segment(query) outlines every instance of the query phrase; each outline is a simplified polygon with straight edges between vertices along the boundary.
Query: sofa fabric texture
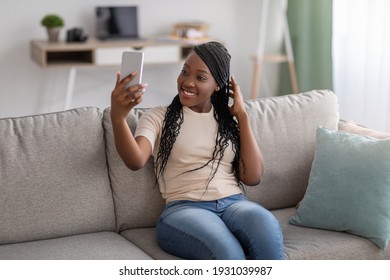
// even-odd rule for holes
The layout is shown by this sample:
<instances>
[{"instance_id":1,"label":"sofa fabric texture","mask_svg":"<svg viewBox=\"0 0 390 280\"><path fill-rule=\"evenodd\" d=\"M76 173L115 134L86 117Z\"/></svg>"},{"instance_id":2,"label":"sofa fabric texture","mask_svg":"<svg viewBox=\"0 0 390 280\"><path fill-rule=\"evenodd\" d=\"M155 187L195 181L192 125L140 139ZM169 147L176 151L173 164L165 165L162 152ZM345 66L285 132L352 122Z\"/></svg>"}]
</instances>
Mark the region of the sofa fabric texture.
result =
<instances>
[{"instance_id":1,"label":"sofa fabric texture","mask_svg":"<svg viewBox=\"0 0 390 280\"><path fill-rule=\"evenodd\" d=\"M131 228L150 227L154 227L159 216L165 204L161 196L154 171L153 159L151 157L144 168L137 171L132 171L126 167L117 152L115 147L115 143L110 115L110 107L104 111L104 119L103 121L105 133L108 166L116 212L117 222L117 230L120 231ZM136 109L131 111L127 119L129 126L134 134L138 119L144 110L140 109Z\"/></svg>"},{"instance_id":2,"label":"sofa fabric texture","mask_svg":"<svg viewBox=\"0 0 390 280\"><path fill-rule=\"evenodd\" d=\"M0 151L0 177L1 181L0 194L0 244L4 244L43 239L115 229L115 215L106 161L104 136L102 126L102 114L100 110L93 108L82 108L63 112L18 118L4 119L0 121L1 146Z\"/></svg>"},{"instance_id":3,"label":"sofa fabric texture","mask_svg":"<svg viewBox=\"0 0 390 280\"><path fill-rule=\"evenodd\" d=\"M163 251L158 245L155 232L155 225L165 203L161 197L154 173L152 157L143 169L133 172L126 167L116 151L110 116L110 108L103 110L90 107L84 107L61 112L16 118L0 119L0 259L180 259ZM336 130L339 124L337 97L326 89L297 94L249 100L245 102L256 139L262 151L265 163L265 172L260 185L245 188L248 197L271 210L278 219L283 230L286 259L390 259L390 249L382 250L368 239L348 233L291 225L287 221L297 213L296 205L303 199L307 188L316 146L316 129L320 126ZM145 109L139 108L131 111L127 119L130 129L134 132L139 119Z\"/></svg>"},{"instance_id":4,"label":"sofa fabric texture","mask_svg":"<svg viewBox=\"0 0 390 280\"><path fill-rule=\"evenodd\" d=\"M48 259L55 260L71 260L78 259L101 260L150 260L151 257L121 236L113 232L99 232L95 233L83 234L59 238L19 243L1 246L0 260L5 254L9 260L31 260L29 259L40 260Z\"/></svg>"},{"instance_id":5,"label":"sofa fabric texture","mask_svg":"<svg viewBox=\"0 0 390 280\"><path fill-rule=\"evenodd\" d=\"M298 215L291 218L290 222L296 225L300 225L331 230L343 231L362 236L369 239L382 249L386 249L390 236L390 139L378 139L354 134L343 131L337 131L319 127L317 131L317 138L316 149L309 180L309 184L305 195L298 209Z\"/></svg>"},{"instance_id":6,"label":"sofa fabric texture","mask_svg":"<svg viewBox=\"0 0 390 280\"><path fill-rule=\"evenodd\" d=\"M316 138L315 134L317 126L321 125L328 128L337 129L339 118L337 100L336 96L329 91L312 91L304 94L266 98L248 102L246 108L251 120L251 125L263 155L265 168L264 175L259 186L246 188L248 198L259 203L269 209L275 209L295 206L303 196L305 192L309 176L311 163L314 156Z\"/></svg>"}]
</instances>

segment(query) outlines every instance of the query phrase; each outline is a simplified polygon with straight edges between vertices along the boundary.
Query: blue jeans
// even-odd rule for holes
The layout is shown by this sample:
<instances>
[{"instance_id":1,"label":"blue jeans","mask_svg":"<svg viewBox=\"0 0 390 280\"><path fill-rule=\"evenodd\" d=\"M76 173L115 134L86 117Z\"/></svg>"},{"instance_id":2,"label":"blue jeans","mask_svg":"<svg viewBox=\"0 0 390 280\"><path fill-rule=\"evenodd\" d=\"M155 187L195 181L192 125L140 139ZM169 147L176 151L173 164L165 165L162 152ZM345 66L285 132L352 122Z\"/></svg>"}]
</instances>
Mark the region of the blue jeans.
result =
<instances>
[{"instance_id":1,"label":"blue jeans","mask_svg":"<svg viewBox=\"0 0 390 280\"><path fill-rule=\"evenodd\" d=\"M244 195L240 194L213 201L198 202L181 200L172 202L167 204L157 223L157 239L162 249L169 253L187 259L216 259L220 260L237 259L284 259L283 237L278 220L267 210L258 204L248 201Z\"/></svg>"}]
</instances>

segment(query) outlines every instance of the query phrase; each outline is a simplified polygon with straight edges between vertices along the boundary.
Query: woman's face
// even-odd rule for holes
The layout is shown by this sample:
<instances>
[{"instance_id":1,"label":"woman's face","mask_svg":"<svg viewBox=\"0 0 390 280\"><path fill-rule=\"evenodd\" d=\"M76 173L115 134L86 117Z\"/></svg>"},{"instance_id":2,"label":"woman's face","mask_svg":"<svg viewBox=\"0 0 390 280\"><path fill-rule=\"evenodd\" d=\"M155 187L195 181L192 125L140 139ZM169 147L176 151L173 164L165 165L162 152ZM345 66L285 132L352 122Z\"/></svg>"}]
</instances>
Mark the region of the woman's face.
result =
<instances>
[{"instance_id":1,"label":"woman's face","mask_svg":"<svg viewBox=\"0 0 390 280\"><path fill-rule=\"evenodd\" d=\"M212 106L210 98L214 91L218 90L218 86L208 67L198 55L193 51L186 60L180 74L177 79L177 83L179 96L182 105L188 107L194 111L201 113L209 112Z\"/></svg>"}]
</instances>

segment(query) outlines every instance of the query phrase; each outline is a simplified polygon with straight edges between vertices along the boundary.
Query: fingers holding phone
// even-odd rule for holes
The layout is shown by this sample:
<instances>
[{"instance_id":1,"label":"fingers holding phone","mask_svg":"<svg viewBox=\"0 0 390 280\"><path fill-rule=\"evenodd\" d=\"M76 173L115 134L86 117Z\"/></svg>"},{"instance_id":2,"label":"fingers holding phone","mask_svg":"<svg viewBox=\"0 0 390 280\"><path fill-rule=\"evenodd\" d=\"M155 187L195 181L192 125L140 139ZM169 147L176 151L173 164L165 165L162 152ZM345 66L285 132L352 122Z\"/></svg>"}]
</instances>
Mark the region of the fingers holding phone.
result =
<instances>
[{"instance_id":1,"label":"fingers holding phone","mask_svg":"<svg viewBox=\"0 0 390 280\"><path fill-rule=\"evenodd\" d=\"M137 104L141 101L140 99L145 91L148 84L142 83L137 84L133 82L136 77L138 74L138 71L134 71L128 75L120 81L118 87L119 85L120 89L128 100L130 102L136 102Z\"/></svg>"},{"instance_id":2,"label":"fingers holding phone","mask_svg":"<svg viewBox=\"0 0 390 280\"><path fill-rule=\"evenodd\" d=\"M125 85L124 87L127 93L130 97L130 103L134 103L138 104L142 101L141 97L145 90L146 85L142 84L143 64L144 56L143 52L137 51L125 51L122 55L121 72L121 76L124 77L123 81Z\"/></svg>"},{"instance_id":3,"label":"fingers holding phone","mask_svg":"<svg viewBox=\"0 0 390 280\"><path fill-rule=\"evenodd\" d=\"M122 54L121 70L117 72L116 83L111 98L111 114L115 116L115 118L122 119L126 117L130 110L142 101L142 96L148 84L142 84L143 58L143 52L127 51Z\"/></svg>"},{"instance_id":4,"label":"fingers holding phone","mask_svg":"<svg viewBox=\"0 0 390 280\"><path fill-rule=\"evenodd\" d=\"M125 95L126 93L129 98L129 102L131 103L135 103L134 106L142 102L142 96L144 93L146 89L147 84L138 84L140 85L131 86L125 90Z\"/></svg>"}]
</instances>

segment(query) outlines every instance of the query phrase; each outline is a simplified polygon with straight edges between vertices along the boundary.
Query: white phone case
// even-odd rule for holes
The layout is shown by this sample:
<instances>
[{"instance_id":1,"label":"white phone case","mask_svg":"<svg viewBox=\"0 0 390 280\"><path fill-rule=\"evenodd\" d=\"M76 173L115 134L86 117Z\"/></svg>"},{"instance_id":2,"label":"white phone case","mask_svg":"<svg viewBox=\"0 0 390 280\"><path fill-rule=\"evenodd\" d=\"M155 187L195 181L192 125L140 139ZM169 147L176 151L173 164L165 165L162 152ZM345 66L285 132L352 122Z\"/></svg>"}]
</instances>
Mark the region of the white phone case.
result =
<instances>
[{"instance_id":1,"label":"white phone case","mask_svg":"<svg viewBox=\"0 0 390 280\"><path fill-rule=\"evenodd\" d=\"M127 88L133 85L141 84L142 80L143 64L144 53L139 51L125 51L122 55L121 69L120 74L120 78L121 80L125 78L127 76L134 71L137 71L137 75L124 87Z\"/></svg>"}]
</instances>

